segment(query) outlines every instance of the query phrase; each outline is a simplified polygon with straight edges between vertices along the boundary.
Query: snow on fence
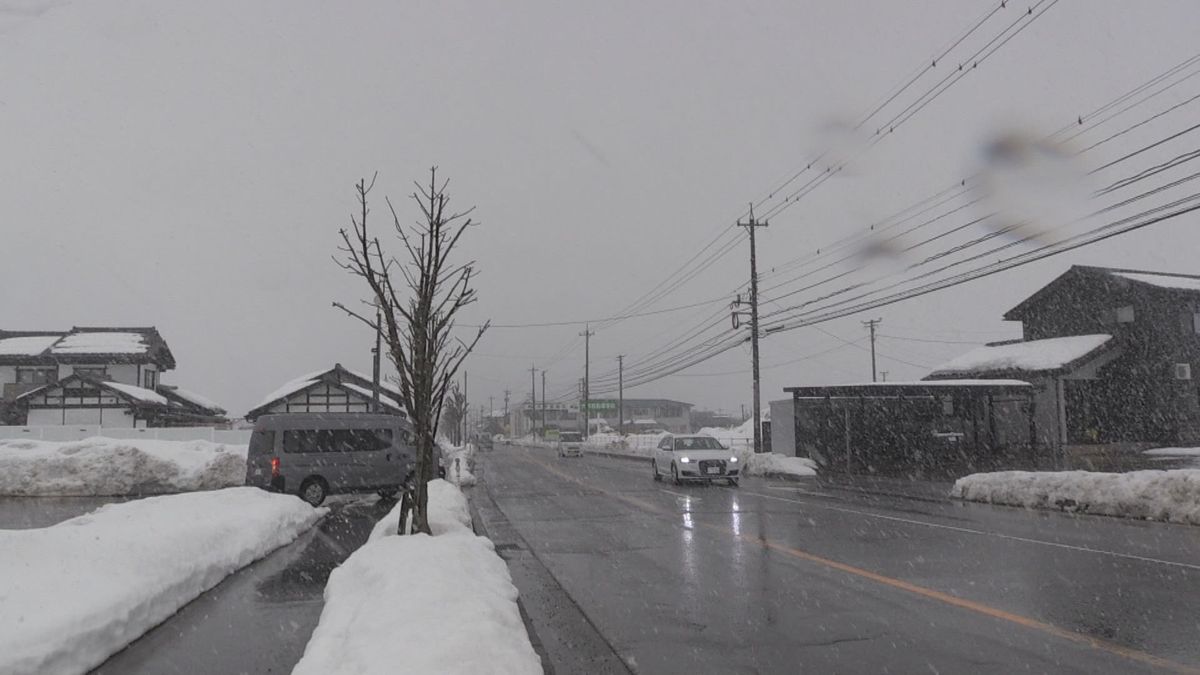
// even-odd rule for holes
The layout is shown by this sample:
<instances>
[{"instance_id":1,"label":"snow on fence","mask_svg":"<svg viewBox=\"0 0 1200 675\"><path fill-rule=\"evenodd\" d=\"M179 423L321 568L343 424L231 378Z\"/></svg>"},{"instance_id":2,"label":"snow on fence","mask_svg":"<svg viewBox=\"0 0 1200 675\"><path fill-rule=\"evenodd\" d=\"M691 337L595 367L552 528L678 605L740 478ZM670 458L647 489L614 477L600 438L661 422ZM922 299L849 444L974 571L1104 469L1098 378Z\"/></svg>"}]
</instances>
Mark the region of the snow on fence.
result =
<instances>
[{"instance_id":1,"label":"snow on fence","mask_svg":"<svg viewBox=\"0 0 1200 675\"><path fill-rule=\"evenodd\" d=\"M249 443L251 430L229 430L210 427L114 428L95 425L66 425L62 426L0 426L0 439L15 439L20 438L49 441L65 442L82 440L93 437L101 437L117 439L143 439L187 441L200 440L217 443L243 445Z\"/></svg>"}]
</instances>

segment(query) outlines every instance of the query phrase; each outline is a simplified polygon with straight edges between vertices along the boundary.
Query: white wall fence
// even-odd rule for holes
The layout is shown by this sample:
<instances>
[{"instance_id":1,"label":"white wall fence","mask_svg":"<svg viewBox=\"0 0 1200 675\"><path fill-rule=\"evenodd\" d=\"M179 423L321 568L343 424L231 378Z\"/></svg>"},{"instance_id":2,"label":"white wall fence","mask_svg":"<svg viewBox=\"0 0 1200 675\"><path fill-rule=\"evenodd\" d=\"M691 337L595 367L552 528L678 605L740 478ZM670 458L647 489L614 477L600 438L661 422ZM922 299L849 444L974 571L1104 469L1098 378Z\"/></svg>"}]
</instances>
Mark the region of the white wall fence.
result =
<instances>
[{"instance_id":1,"label":"white wall fence","mask_svg":"<svg viewBox=\"0 0 1200 675\"><path fill-rule=\"evenodd\" d=\"M184 441L199 440L228 444L248 444L252 431L248 429L244 430L230 430L207 427L119 428L108 428L95 425L66 425L64 426L0 426L0 439L26 438L49 441L75 441L97 436L116 439L146 439Z\"/></svg>"}]
</instances>

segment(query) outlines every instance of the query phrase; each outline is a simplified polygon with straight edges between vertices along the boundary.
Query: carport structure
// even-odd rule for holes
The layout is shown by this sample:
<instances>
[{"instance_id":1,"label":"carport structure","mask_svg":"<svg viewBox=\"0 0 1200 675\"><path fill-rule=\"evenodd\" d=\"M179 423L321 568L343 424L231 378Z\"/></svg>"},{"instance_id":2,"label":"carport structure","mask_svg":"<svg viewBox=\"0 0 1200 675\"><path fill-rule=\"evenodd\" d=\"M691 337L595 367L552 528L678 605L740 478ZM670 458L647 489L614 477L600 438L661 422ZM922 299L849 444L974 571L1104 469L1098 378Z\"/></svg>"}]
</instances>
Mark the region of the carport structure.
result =
<instances>
[{"instance_id":1,"label":"carport structure","mask_svg":"<svg viewBox=\"0 0 1200 675\"><path fill-rule=\"evenodd\" d=\"M787 387L783 390L792 395L796 455L812 457L825 471L936 477L1000 468L1032 467L1038 464L1035 387L1020 380L942 380L938 381L865 383L844 385Z\"/></svg>"}]
</instances>

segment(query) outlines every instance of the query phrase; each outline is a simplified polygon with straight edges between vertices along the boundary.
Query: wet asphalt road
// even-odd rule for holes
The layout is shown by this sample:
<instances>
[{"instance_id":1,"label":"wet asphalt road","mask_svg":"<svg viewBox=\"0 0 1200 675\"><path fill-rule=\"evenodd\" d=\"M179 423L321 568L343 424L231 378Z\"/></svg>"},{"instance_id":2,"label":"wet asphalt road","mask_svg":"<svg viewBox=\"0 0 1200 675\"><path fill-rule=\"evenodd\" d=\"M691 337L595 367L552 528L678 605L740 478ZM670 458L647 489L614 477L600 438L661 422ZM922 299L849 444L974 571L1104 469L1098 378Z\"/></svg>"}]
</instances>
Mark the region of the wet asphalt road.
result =
<instances>
[{"instance_id":1,"label":"wet asphalt road","mask_svg":"<svg viewBox=\"0 0 1200 675\"><path fill-rule=\"evenodd\" d=\"M373 497L334 499L330 515L295 541L230 576L91 672L95 675L246 674L289 673L301 656L322 611L324 587L330 572L366 540L373 526L393 505Z\"/></svg>"},{"instance_id":2,"label":"wet asphalt road","mask_svg":"<svg viewBox=\"0 0 1200 675\"><path fill-rule=\"evenodd\" d=\"M642 673L827 673L1200 672L1200 528L958 503L935 503L822 488L818 483L744 479L740 488L656 484L644 463L608 458L557 459L547 450L501 446L481 456L485 489L510 535L503 550L535 626L571 622L593 639L551 636L560 649L574 641L598 652L607 645L631 671ZM544 609L527 601L559 586L556 614L566 618L545 620ZM547 570L543 582L526 570L520 552Z\"/></svg>"}]
</instances>

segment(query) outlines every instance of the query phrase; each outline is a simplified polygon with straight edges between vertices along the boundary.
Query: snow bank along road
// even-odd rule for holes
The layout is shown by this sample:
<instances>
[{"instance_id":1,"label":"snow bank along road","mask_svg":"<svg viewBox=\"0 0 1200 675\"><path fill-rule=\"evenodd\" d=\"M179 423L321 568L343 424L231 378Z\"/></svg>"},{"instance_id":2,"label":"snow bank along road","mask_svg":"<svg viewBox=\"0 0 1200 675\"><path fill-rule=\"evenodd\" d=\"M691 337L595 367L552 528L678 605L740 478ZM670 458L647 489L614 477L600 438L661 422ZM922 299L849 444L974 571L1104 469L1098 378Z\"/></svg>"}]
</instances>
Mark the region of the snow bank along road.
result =
<instances>
[{"instance_id":1,"label":"snow bank along road","mask_svg":"<svg viewBox=\"0 0 1200 675\"><path fill-rule=\"evenodd\" d=\"M430 483L429 510L432 535L395 536L399 507L378 523L369 541L331 574L325 594L326 603L317 627L292 675L363 675L393 673L438 673L443 675L484 673L537 675L543 671L529 640L516 602L517 592L510 580L508 570L487 539L474 534L465 496L452 484L441 480Z\"/></svg>"},{"instance_id":2,"label":"snow bank along road","mask_svg":"<svg viewBox=\"0 0 1200 675\"><path fill-rule=\"evenodd\" d=\"M1077 672L1081 673L1200 672L1200 654L1195 609L1200 603L1200 528L955 502L935 503L820 489L814 483L744 479L741 488L663 485L652 482L648 465L601 457L559 459L544 449L499 447L478 457L481 483L513 528L625 663L635 672Z\"/></svg>"},{"instance_id":3,"label":"snow bank along road","mask_svg":"<svg viewBox=\"0 0 1200 675\"><path fill-rule=\"evenodd\" d=\"M73 442L57 442L22 439L0 440L0 496L100 496L171 493L239 486L244 483L247 446L222 444L205 441L170 441L150 439L123 440L95 437Z\"/></svg>"},{"instance_id":4,"label":"snow bank along road","mask_svg":"<svg viewBox=\"0 0 1200 675\"><path fill-rule=\"evenodd\" d=\"M1096 514L1200 525L1200 469L1178 469L1174 470L1146 470L1123 473L1109 473L1082 471L1037 472L1011 471L973 474L956 480L951 493L953 497L970 501L1036 508L1062 509Z\"/></svg>"},{"instance_id":5,"label":"snow bank along road","mask_svg":"<svg viewBox=\"0 0 1200 675\"><path fill-rule=\"evenodd\" d=\"M326 509L314 509L296 497L272 494L252 488L231 488L226 490L159 497L104 506L93 512L46 528L0 531L0 673L84 673L99 664L233 572L296 538L324 515Z\"/></svg>"}]
</instances>

